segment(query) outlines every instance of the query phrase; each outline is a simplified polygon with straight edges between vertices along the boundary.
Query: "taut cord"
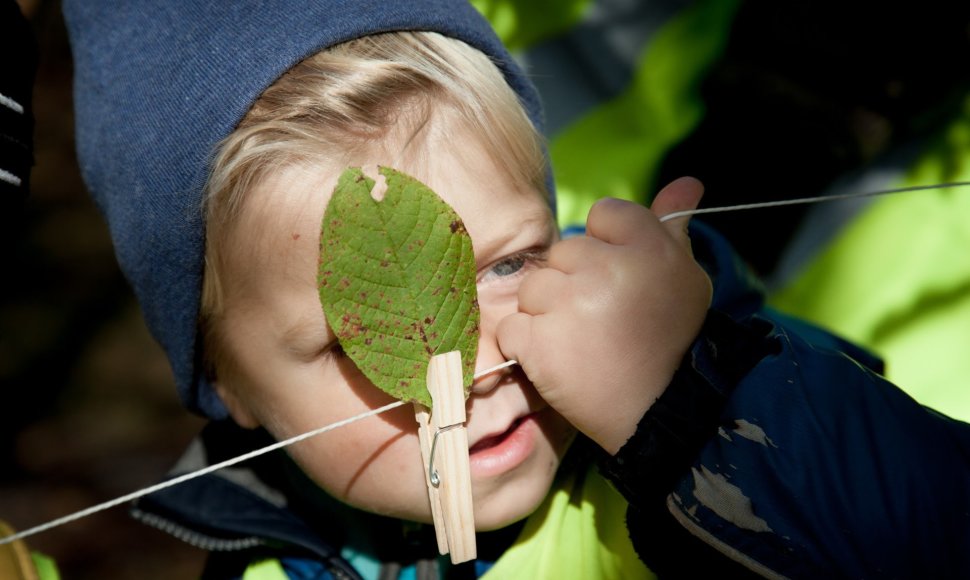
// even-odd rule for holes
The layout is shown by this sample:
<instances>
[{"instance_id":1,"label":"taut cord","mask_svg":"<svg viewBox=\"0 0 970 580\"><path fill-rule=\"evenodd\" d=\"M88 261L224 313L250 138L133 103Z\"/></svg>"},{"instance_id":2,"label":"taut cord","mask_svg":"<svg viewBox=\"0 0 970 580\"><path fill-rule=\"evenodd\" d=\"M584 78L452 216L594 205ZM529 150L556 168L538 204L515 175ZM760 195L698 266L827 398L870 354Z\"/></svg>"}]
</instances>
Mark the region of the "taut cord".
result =
<instances>
[{"instance_id":1,"label":"taut cord","mask_svg":"<svg viewBox=\"0 0 970 580\"><path fill-rule=\"evenodd\" d=\"M11 543L66 524L164 489L172 487L226 467L231 466L369 417L383 413L406 404L403 400L396 402L319 428L238 456L139 490L0 539L0 545ZM840 200L955 187L964 187L970 185L970 180L938 184L904 187L863 192L752 203L678 211L659 217L661 222L688 216L766 208ZM516 360L506 362L478 373L473 377L476 379L501 369L517 364Z\"/></svg>"},{"instance_id":2,"label":"taut cord","mask_svg":"<svg viewBox=\"0 0 970 580\"><path fill-rule=\"evenodd\" d=\"M865 197L938 189L942 189L950 187L962 187L970 185L970 181L961 181L938 184L911 186L881 190L814 197L808 197L762 202L750 203L726 206L677 211L660 217L658 221L665 222L672 219L704 214L723 213L734 211L768 208L802 204L806 204Z\"/></svg>"},{"instance_id":3,"label":"taut cord","mask_svg":"<svg viewBox=\"0 0 970 580\"><path fill-rule=\"evenodd\" d=\"M406 401L398 401L386 405L269 445L194 471L176 477L56 519L12 535L0 539L0 545L7 544L66 524L164 489L169 488L210 473L257 457L366 418L386 412L406 404ZM475 379L516 364L516 360L511 360L474 374Z\"/></svg>"}]
</instances>

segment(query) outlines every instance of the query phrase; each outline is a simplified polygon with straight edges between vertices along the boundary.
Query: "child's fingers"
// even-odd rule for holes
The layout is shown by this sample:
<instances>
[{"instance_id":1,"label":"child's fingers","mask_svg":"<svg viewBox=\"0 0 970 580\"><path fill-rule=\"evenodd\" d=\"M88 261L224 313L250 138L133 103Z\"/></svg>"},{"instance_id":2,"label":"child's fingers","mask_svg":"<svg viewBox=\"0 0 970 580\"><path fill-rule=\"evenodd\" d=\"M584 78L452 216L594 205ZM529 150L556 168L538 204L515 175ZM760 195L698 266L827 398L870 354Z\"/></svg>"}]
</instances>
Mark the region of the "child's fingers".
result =
<instances>
[{"instance_id":1,"label":"child's fingers","mask_svg":"<svg viewBox=\"0 0 970 580\"><path fill-rule=\"evenodd\" d=\"M499 323L496 329L496 336L499 348L506 360L517 360L528 376L529 370L527 366L531 360L533 325L534 317L528 314L517 312L504 317Z\"/></svg>"},{"instance_id":2,"label":"child's fingers","mask_svg":"<svg viewBox=\"0 0 970 580\"><path fill-rule=\"evenodd\" d=\"M590 210L587 220L587 234L605 242L616 245L627 245L648 231L650 223L657 224L656 215L640 204L615 198L603 198L596 202Z\"/></svg>"},{"instance_id":3,"label":"child's fingers","mask_svg":"<svg viewBox=\"0 0 970 580\"><path fill-rule=\"evenodd\" d=\"M640 237L650 235L650 224L656 224L659 218L677 212L695 209L701 200L704 190L703 183L692 177L681 177L669 184L660 191L649 209L637 203L611 198L600 199L591 209L587 221L587 233L596 238L615 245L629 244ZM662 224L669 233L682 242L687 242L687 228L689 217L673 219Z\"/></svg>"},{"instance_id":4,"label":"child's fingers","mask_svg":"<svg viewBox=\"0 0 970 580\"><path fill-rule=\"evenodd\" d=\"M605 259L604 252L605 248L602 240L589 236L577 236L555 243L550 250L548 257L548 267L556 269L567 274L573 273L596 261Z\"/></svg>"},{"instance_id":5,"label":"child's fingers","mask_svg":"<svg viewBox=\"0 0 970 580\"><path fill-rule=\"evenodd\" d=\"M567 285L567 275L555 268L544 268L531 273L522 280L518 292L518 307L520 312L534 315L546 313L555 306L554 302L563 296L563 292Z\"/></svg>"},{"instance_id":6,"label":"child's fingers","mask_svg":"<svg viewBox=\"0 0 970 580\"><path fill-rule=\"evenodd\" d=\"M703 195L704 189L703 184L698 180L692 177L681 177L667 185L658 193L653 202L650 209L658 218L677 212L696 209ZM664 227L677 238L683 241L687 241L687 228L690 218L686 216L679 218L675 218L663 223Z\"/></svg>"},{"instance_id":7,"label":"child's fingers","mask_svg":"<svg viewBox=\"0 0 970 580\"><path fill-rule=\"evenodd\" d=\"M659 217L680 211L689 210L696 208L704 192L704 185L694 177L680 177L667 185L656 195L650 209Z\"/></svg>"}]
</instances>

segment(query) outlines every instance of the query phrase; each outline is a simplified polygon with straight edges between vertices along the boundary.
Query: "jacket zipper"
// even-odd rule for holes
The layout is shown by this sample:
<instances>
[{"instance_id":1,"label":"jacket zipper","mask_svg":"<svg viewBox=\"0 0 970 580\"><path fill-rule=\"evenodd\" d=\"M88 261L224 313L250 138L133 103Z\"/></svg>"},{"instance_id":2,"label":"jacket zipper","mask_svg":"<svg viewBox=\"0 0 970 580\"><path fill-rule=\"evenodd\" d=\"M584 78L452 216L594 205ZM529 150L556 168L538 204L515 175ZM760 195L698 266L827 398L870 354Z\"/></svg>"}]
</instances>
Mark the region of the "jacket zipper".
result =
<instances>
[{"instance_id":1,"label":"jacket zipper","mask_svg":"<svg viewBox=\"0 0 970 580\"><path fill-rule=\"evenodd\" d=\"M265 544L264 539L256 536L247 537L230 540L213 537L198 532L155 514L133 508L129 511L132 517L142 523L172 536L179 540L197 548L207 551L237 551L253 548ZM341 560L331 557L326 559L329 573L338 580L360 580L360 576L345 566Z\"/></svg>"},{"instance_id":2,"label":"jacket zipper","mask_svg":"<svg viewBox=\"0 0 970 580\"><path fill-rule=\"evenodd\" d=\"M262 539L255 536L233 539L223 539L203 534L156 515L133 508L130 513L135 519L145 524L168 534L192 546L207 551L233 551L249 549L264 544Z\"/></svg>"}]
</instances>

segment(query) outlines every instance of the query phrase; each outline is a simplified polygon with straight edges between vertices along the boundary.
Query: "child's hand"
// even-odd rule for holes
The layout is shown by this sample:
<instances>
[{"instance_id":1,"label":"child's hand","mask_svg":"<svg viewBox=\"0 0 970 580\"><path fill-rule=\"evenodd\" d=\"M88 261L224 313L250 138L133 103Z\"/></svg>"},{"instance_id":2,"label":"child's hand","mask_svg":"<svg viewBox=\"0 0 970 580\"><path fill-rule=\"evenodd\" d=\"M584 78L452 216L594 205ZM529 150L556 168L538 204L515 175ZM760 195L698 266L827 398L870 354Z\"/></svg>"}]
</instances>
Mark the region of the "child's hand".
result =
<instances>
[{"instance_id":1,"label":"child's hand","mask_svg":"<svg viewBox=\"0 0 970 580\"><path fill-rule=\"evenodd\" d=\"M680 362L701 327L711 300L711 281L691 256L686 217L661 224L657 217L697 206L704 188L695 178L680 178L659 192L650 210L634 203L611 199L600 200L589 212L586 236L563 240L551 249L548 266L527 276L519 290L519 312L505 318L498 327L498 344L506 357L517 360L546 401L570 422L610 453L616 453L635 431L637 423L669 383Z\"/></svg>"}]
</instances>

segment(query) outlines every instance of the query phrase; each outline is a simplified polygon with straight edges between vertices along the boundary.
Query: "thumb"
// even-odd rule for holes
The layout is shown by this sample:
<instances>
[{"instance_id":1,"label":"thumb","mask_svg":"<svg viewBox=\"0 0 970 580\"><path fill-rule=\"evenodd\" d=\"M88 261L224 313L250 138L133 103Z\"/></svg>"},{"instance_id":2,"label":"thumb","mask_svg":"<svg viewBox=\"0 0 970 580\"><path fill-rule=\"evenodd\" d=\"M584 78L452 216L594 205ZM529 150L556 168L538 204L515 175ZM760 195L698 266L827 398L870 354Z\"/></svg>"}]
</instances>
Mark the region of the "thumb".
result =
<instances>
[{"instance_id":1,"label":"thumb","mask_svg":"<svg viewBox=\"0 0 970 580\"><path fill-rule=\"evenodd\" d=\"M656 196L650 209L661 221L670 234L682 242L687 242L687 227L690 220L690 216L677 217L670 219L664 218L678 212L696 209L704 193L704 185L694 177L682 177L673 181L662 189Z\"/></svg>"}]
</instances>

